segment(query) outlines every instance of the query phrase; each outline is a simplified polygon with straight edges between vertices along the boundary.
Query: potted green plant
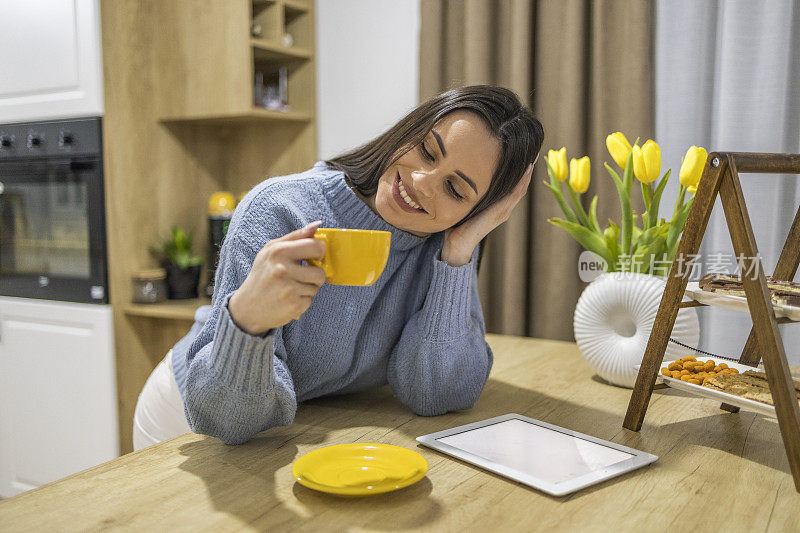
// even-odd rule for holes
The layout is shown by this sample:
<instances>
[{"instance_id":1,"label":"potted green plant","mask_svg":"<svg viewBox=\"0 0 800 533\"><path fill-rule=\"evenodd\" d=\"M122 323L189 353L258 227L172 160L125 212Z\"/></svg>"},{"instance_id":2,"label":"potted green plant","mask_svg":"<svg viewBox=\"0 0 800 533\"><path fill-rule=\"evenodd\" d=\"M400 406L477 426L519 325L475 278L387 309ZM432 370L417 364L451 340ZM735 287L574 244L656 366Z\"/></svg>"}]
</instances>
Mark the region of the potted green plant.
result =
<instances>
[{"instance_id":1,"label":"potted green plant","mask_svg":"<svg viewBox=\"0 0 800 533\"><path fill-rule=\"evenodd\" d=\"M197 298L201 264L201 258L193 253L192 248L193 235L179 227L172 227L170 238L163 241L160 247L153 249L153 253L167 273L168 299L188 299Z\"/></svg>"}]
</instances>

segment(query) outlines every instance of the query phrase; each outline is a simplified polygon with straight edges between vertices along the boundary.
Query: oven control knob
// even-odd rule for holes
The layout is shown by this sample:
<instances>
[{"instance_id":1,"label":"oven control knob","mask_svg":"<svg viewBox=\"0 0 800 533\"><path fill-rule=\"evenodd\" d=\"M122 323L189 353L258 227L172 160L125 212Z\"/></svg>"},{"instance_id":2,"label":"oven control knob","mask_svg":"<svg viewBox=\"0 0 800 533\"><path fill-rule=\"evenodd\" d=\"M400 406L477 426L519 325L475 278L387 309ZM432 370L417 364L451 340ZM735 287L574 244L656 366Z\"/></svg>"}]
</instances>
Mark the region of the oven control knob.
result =
<instances>
[{"instance_id":1,"label":"oven control knob","mask_svg":"<svg viewBox=\"0 0 800 533\"><path fill-rule=\"evenodd\" d=\"M68 131L62 131L59 136L59 146L64 147L73 145L75 140L73 134Z\"/></svg>"},{"instance_id":2,"label":"oven control knob","mask_svg":"<svg viewBox=\"0 0 800 533\"><path fill-rule=\"evenodd\" d=\"M0 137L0 147L5 148L11 148L11 147L13 143L13 138L9 135L3 135L1 136Z\"/></svg>"},{"instance_id":3,"label":"oven control knob","mask_svg":"<svg viewBox=\"0 0 800 533\"><path fill-rule=\"evenodd\" d=\"M37 134L29 134L28 139L28 147L31 148L35 147L39 147L43 144L43 140L41 136Z\"/></svg>"}]
</instances>

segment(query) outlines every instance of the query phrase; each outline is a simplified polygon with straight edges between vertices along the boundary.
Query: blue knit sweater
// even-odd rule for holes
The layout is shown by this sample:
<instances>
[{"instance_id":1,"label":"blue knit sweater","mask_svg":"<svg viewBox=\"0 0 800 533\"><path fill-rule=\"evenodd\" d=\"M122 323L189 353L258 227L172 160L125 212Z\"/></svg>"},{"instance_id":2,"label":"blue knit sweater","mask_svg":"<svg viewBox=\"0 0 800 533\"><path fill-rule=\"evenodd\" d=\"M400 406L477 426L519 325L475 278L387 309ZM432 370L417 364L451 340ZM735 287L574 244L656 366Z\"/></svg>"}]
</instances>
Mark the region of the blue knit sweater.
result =
<instances>
[{"instance_id":1,"label":"blue knit sweater","mask_svg":"<svg viewBox=\"0 0 800 533\"><path fill-rule=\"evenodd\" d=\"M485 327L477 291L475 250L470 264L455 268L439 260L443 242L443 232L421 238L393 227L373 212L345 183L343 173L320 163L303 173L266 180L247 194L234 213L220 256L211 308L198 311L199 324L173 348L173 368L183 398L188 422L195 432L214 436L229 444L243 443L267 428L292 424L298 402L327 395L347 393L390 384L397 398L417 415L430 416L473 407L482 391L492 365L492 353L485 341ZM262 337L249 335L234 325L226 305L232 293L244 282L257 253L268 241L320 219L323 226L391 231L391 253L384 271L374 286L360 287L323 284L304 315Z\"/></svg>"}]
</instances>

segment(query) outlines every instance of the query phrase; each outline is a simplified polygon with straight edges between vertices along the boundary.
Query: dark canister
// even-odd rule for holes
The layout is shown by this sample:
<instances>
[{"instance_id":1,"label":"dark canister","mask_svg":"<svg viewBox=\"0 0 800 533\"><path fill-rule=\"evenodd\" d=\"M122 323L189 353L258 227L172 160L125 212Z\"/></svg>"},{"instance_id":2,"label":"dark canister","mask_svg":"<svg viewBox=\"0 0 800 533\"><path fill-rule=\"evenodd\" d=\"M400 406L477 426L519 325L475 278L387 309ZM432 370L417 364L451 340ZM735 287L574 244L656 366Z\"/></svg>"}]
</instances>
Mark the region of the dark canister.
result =
<instances>
[{"instance_id":1,"label":"dark canister","mask_svg":"<svg viewBox=\"0 0 800 533\"><path fill-rule=\"evenodd\" d=\"M214 280L219 258L220 251L232 217L236 202L232 193L227 191L219 191L210 196L208 208L208 217L209 225L208 229L209 245L208 278L208 282L205 288L205 295L210 298L213 294L214 290Z\"/></svg>"}]
</instances>

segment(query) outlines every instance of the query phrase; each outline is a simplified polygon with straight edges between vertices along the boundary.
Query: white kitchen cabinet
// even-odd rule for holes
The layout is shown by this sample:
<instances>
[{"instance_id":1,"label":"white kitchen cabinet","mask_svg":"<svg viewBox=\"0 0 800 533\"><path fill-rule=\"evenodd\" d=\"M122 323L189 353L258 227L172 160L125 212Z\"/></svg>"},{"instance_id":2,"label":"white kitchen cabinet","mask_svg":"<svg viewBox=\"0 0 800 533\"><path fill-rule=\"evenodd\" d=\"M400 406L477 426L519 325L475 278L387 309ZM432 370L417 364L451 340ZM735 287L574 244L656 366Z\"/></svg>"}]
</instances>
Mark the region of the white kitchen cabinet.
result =
<instances>
[{"instance_id":1,"label":"white kitchen cabinet","mask_svg":"<svg viewBox=\"0 0 800 533\"><path fill-rule=\"evenodd\" d=\"M106 305L79 304L19 298L0 297L0 497L9 497L114 458L118 456L118 422L111 307Z\"/></svg>"},{"instance_id":2,"label":"white kitchen cabinet","mask_svg":"<svg viewBox=\"0 0 800 533\"><path fill-rule=\"evenodd\" d=\"M0 124L70 117L99 116L103 114L102 64L99 7L98 0L38 0L32 1L0 0L0 105Z\"/></svg>"}]
</instances>

